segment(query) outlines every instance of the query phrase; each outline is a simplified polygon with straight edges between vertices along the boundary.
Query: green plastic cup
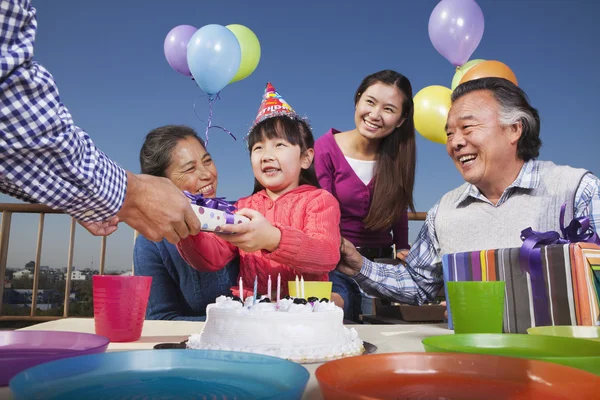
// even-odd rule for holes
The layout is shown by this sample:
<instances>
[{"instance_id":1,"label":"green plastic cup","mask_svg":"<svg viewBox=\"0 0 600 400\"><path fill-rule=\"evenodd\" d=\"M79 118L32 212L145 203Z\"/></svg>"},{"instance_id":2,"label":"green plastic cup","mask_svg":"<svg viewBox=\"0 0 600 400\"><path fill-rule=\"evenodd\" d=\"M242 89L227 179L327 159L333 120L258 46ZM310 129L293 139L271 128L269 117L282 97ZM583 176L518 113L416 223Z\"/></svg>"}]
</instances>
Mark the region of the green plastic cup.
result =
<instances>
[{"instance_id":1,"label":"green plastic cup","mask_svg":"<svg viewBox=\"0 0 600 400\"><path fill-rule=\"evenodd\" d=\"M502 333L505 295L505 281L447 281L449 300L455 333Z\"/></svg>"}]
</instances>

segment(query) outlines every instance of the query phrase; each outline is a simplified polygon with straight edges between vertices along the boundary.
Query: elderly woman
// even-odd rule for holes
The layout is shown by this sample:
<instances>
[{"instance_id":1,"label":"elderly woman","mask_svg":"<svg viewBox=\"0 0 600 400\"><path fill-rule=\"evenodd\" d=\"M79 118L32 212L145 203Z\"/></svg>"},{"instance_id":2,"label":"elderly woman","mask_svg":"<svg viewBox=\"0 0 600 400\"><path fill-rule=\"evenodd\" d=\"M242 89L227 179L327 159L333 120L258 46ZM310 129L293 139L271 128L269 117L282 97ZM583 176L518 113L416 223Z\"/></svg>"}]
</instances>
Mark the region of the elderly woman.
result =
<instances>
[{"instance_id":1,"label":"elderly woman","mask_svg":"<svg viewBox=\"0 0 600 400\"><path fill-rule=\"evenodd\" d=\"M181 320L193 320L200 321L205 319L207 305L214 302L217 296L230 294L230 289L235 283L239 270L238 259L234 259L224 268L215 272L200 272L188 265L179 254L175 246L164 240L155 244L141 235L137 238L134 248L134 274L153 277L146 319ZM201 193L207 197L215 197L218 184L218 176L216 167L202 140L193 129L185 126L168 125L155 129L147 135L140 152L141 173L168 178L180 189L194 194Z\"/></svg>"}]
</instances>

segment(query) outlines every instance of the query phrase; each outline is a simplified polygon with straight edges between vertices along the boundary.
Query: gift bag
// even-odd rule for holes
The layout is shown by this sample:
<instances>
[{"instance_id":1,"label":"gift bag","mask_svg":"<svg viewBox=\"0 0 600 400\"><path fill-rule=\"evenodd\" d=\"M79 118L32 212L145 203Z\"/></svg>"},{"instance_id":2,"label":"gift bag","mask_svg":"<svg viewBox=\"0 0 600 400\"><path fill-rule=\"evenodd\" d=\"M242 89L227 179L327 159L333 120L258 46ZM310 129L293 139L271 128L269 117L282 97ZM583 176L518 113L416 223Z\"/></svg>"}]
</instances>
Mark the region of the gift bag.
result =
<instances>
[{"instance_id":1,"label":"gift bag","mask_svg":"<svg viewBox=\"0 0 600 400\"><path fill-rule=\"evenodd\" d=\"M600 301L597 295L594 275L588 255L592 251L600 251L600 246L588 243L569 243L543 246L539 247L539 263L535 266L522 266L524 248L511 248L449 254L443 257L443 265L444 281L494 281L501 280L506 282L506 289L504 323L504 333L525 333L529 327L555 325L596 325L600 312ZM452 330L450 302L446 291L448 310L449 326Z\"/></svg>"}]
</instances>

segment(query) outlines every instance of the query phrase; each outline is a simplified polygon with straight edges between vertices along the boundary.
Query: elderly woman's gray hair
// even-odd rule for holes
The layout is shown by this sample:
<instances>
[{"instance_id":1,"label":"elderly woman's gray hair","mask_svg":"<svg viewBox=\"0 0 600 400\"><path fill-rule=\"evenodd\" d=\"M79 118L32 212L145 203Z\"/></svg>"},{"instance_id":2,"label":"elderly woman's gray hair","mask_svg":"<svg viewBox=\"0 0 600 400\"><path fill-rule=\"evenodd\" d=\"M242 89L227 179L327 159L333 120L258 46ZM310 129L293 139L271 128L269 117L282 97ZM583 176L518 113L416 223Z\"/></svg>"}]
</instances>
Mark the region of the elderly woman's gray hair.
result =
<instances>
[{"instance_id":1,"label":"elderly woman's gray hair","mask_svg":"<svg viewBox=\"0 0 600 400\"><path fill-rule=\"evenodd\" d=\"M506 126L522 123L522 133L517 146L517 156L524 161L528 161L539 156L539 150L542 144L540 137L540 120L538 112L535 108L530 105L528 98L524 91L508 80L501 78L483 78L465 82L457 87L452 94L452 102L471 92L481 90L487 90L493 95L499 106L499 123Z\"/></svg>"},{"instance_id":2,"label":"elderly woman's gray hair","mask_svg":"<svg viewBox=\"0 0 600 400\"><path fill-rule=\"evenodd\" d=\"M167 125L155 129L148 133L140 151L140 156L141 173L150 175L164 177L166 176L166 171L172 161L172 153L179 141L189 138L195 138L205 148L204 142L191 127L183 125Z\"/></svg>"}]
</instances>

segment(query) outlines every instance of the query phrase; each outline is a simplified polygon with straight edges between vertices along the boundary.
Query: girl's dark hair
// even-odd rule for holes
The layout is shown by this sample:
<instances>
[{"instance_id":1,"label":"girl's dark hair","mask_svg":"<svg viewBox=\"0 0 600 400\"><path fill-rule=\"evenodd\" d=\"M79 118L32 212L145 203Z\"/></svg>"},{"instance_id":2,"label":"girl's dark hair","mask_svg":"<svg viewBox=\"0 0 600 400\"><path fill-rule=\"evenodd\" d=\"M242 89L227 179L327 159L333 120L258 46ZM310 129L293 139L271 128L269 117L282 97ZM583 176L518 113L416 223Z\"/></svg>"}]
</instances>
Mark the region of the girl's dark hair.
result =
<instances>
[{"instance_id":1,"label":"girl's dark hair","mask_svg":"<svg viewBox=\"0 0 600 400\"><path fill-rule=\"evenodd\" d=\"M252 153L252 149L255 144L268 139L282 138L291 144L300 146L301 154L303 154L309 149L314 148L314 138L312 134L311 129L307 122L298 118L293 118L286 116L275 116L264 120L253 127L247 138L249 152ZM307 184L320 188L314 167L313 162L308 169L302 169L300 174L299 185ZM253 194L265 189L255 177Z\"/></svg>"},{"instance_id":2,"label":"girl's dark hair","mask_svg":"<svg viewBox=\"0 0 600 400\"><path fill-rule=\"evenodd\" d=\"M179 141L190 137L196 139L205 148L204 142L191 127L181 125L167 125L155 129L148 133L140 151L140 157L141 173L162 177L166 177L166 171L172 161L172 152L177 145Z\"/></svg>"},{"instance_id":3,"label":"girl's dark hair","mask_svg":"<svg viewBox=\"0 0 600 400\"><path fill-rule=\"evenodd\" d=\"M394 70L383 70L368 76L362 81L355 94L355 106L367 88L377 83L381 83L397 87L403 95L402 113L403 123L390 134L381 140L377 151L374 175L374 186L371 203L368 214L364 221L365 227L370 230L381 230L390 228L393 223L399 219L402 213L409 209L415 212L413 192L416 164L416 147L414 121L414 109L412 87L409 79Z\"/></svg>"}]
</instances>

